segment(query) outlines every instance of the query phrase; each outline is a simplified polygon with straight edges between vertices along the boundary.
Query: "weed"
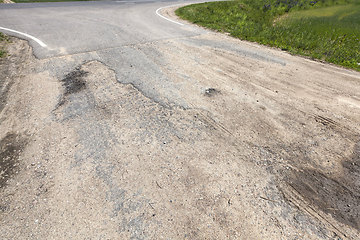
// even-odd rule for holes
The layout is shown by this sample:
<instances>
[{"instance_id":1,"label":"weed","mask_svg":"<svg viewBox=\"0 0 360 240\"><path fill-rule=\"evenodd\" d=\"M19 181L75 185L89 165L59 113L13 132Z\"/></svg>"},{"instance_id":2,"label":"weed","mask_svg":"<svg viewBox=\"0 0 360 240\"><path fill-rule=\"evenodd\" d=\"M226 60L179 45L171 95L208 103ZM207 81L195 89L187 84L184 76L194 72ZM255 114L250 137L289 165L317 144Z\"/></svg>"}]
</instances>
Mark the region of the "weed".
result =
<instances>
[{"instance_id":1,"label":"weed","mask_svg":"<svg viewBox=\"0 0 360 240\"><path fill-rule=\"evenodd\" d=\"M8 42L9 39L8 38L6 35L0 32L0 58L1 58L6 56L6 51L4 49L5 43Z\"/></svg>"},{"instance_id":2,"label":"weed","mask_svg":"<svg viewBox=\"0 0 360 240\"><path fill-rule=\"evenodd\" d=\"M205 3L186 6L177 10L176 13L181 17L197 24L213 29L224 32L228 32L233 36L242 39L280 48L295 54L303 55L337 64L358 70L360 70L360 23L360 0L319 0L315 1L307 0L236 0L234 1Z\"/></svg>"}]
</instances>

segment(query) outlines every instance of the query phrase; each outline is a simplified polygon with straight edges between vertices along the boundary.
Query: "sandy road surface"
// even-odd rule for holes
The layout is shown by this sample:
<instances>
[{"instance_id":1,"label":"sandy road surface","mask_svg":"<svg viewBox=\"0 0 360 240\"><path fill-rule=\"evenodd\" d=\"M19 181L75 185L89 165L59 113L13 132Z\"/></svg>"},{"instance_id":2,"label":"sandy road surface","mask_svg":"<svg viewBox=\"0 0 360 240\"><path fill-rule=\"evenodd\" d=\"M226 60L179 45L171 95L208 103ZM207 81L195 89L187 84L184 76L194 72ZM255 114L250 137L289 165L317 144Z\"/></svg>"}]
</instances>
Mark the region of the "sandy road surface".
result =
<instances>
[{"instance_id":1,"label":"sandy road surface","mask_svg":"<svg viewBox=\"0 0 360 240\"><path fill-rule=\"evenodd\" d=\"M26 42L14 39L8 46L10 57L1 60L0 145L1 150L0 233L3 239L359 239L360 219L360 74L355 72L289 55L279 51L236 40L223 35L195 28L197 34L149 41L82 53L56 54L50 57L36 48L41 59L33 58L31 49ZM172 11L164 9L163 14L175 20Z\"/></svg>"}]
</instances>

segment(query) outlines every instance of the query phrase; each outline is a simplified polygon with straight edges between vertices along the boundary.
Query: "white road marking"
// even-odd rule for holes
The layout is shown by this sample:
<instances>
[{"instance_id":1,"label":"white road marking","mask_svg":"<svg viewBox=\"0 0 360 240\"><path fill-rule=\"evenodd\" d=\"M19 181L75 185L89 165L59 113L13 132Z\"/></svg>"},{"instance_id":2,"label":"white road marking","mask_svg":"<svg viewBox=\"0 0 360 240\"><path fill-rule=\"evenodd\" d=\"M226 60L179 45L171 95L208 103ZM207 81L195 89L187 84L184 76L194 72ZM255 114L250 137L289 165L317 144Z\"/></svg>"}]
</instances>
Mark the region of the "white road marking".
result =
<instances>
[{"instance_id":1,"label":"white road marking","mask_svg":"<svg viewBox=\"0 0 360 240\"><path fill-rule=\"evenodd\" d=\"M24 33L14 30L2 27L0 27L0 30L4 30L10 32L11 32L25 36L25 37L30 39L38 43L40 46L45 48L46 47L48 46L45 43L38 39L28 34Z\"/></svg>"},{"instance_id":2,"label":"white road marking","mask_svg":"<svg viewBox=\"0 0 360 240\"><path fill-rule=\"evenodd\" d=\"M156 10L156 14L162 18L171 22L179 25L184 26L184 24L180 23L165 17L160 14L159 12L164 8L172 7L181 5L183 4L176 4L178 5L173 5L169 6L161 7Z\"/></svg>"}]
</instances>

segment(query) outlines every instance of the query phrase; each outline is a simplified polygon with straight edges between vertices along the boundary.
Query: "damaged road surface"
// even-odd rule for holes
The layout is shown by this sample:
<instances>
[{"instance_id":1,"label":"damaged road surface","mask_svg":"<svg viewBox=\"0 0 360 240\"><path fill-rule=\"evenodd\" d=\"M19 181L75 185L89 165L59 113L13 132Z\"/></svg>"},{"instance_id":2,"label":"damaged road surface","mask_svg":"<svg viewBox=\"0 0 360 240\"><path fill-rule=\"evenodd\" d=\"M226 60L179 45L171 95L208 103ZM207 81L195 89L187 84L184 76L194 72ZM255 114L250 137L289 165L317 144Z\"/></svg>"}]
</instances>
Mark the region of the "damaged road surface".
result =
<instances>
[{"instance_id":1,"label":"damaged road surface","mask_svg":"<svg viewBox=\"0 0 360 240\"><path fill-rule=\"evenodd\" d=\"M181 25L157 16L156 10L175 2L134 2L98 2L15 4L0 7L0 26L29 34L46 43L44 48L31 38L28 42L13 37L6 45L8 55L0 61L0 235L2 239L337 239L360 239L360 73L290 55L281 51L238 40L191 25L176 18L171 7L159 10L163 17L185 24Z\"/></svg>"}]
</instances>

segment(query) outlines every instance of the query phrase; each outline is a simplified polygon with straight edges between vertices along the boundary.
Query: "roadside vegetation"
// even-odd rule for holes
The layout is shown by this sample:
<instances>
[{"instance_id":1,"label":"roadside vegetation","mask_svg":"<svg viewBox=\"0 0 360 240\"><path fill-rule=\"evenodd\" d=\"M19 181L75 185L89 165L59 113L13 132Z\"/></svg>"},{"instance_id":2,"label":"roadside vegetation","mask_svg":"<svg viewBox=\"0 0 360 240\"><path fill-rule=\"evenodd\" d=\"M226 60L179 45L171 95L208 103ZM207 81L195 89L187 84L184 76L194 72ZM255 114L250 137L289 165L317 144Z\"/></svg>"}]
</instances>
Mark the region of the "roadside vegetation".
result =
<instances>
[{"instance_id":1,"label":"roadside vegetation","mask_svg":"<svg viewBox=\"0 0 360 240\"><path fill-rule=\"evenodd\" d=\"M294 54L298 54L348 67L360 71L360 0L320 0L316 1L304 0L236 0L232 1L203 3L191 5L180 8L176 10L176 14L184 19L188 20L199 25L223 32L228 32L233 36L242 39L280 48Z\"/></svg>"},{"instance_id":2,"label":"roadside vegetation","mask_svg":"<svg viewBox=\"0 0 360 240\"><path fill-rule=\"evenodd\" d=\"M5 57L6 55L5 46L8 41L8 37L7 36L0 32L0 58Z\"/></svg>"}]
</instances>

